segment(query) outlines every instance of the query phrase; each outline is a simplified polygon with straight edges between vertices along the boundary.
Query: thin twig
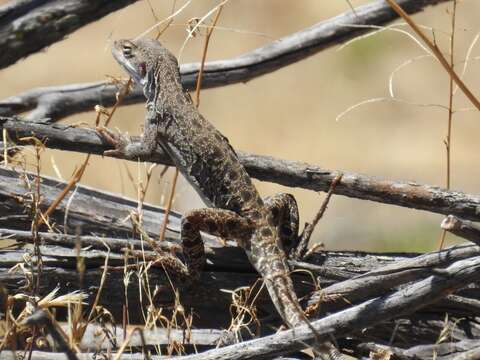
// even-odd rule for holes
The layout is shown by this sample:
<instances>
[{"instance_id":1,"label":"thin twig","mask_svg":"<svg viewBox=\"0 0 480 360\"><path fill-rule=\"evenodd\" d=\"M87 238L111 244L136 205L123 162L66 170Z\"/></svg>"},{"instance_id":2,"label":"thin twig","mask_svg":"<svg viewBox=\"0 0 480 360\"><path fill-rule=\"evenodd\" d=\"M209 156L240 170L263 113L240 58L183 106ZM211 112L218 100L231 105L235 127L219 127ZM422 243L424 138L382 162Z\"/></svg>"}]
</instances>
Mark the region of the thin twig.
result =
<instances>
[{"instance_id":1,"label":"thin twig","mask_svg":"<svg viewBox=\"0 0 480 360\"><path fill-rule=\"evenodd\" d=\"M68 193L81 179L84 173L89 161L91 154L88 154L85 159L82 165L77 169L72 177L68 183L53 202L52 202L48 208L43 214L40 220L39 225L43 224L45 220L49 217Z\"/></svg>"},{"instance_id":2,"label":"thin twig","mask_svg":"<svg viewBox=\"0 0 480 360\"><path fill-rule=\"evenodd\" d=\"M437 59L444 68L448 73L453 80L458 86L475 107L480 111L480 102L470 90L464 83L456 73L453 68L448 62L442 52L435 43L432 42L406 12L393 0L386 0L395 12L406 21L415 32L425 43L433 53Z\"/></svg>"},{"instance_id":3,"label":"thin twig","mask_svg":"<svg viewBox=\"0 0 480 360\"><path fill-rule=\"evenodd\" d=\"M104 126L107 128L117 108L122 104L125 97L129 94L131 85L133 84L132 79L133 78L129 77L126 84L124 86L118 93L117 98L116 96L116 101L107 118L105 121Z\"/></svg>"},{"instance_id":4,"label":"thin twig","mask_svg":"<svg viewBox=\"0 0 480 360\"><path fill-rule=\"evenodd\" d=\"M43 261L40 247L41 243L38 235L41 222L44 219L42 215L40 207L41 199L41 178L40 163L41 159L40 154L43 148L43 144L36 139L31 138L35 144L35 148L36 162L35 167L36 171L35 182L35 188L32 192L33 219L31 225L31 230L33 238L34 248L34 254L36 258L37 265L36 278L33 290L33 295L38 295L40 291L40 283L43 266Z\"/></svg>"},{"instance_id":5,"label":"thin twig","mask_svg":"<svg viewBox=\"0 0 480 360\"><path fill-rule=\"evenodd\" d=\"M446 187L448 189L450 189L451 183L451 145L452 123L453 113L454 111L453 106L454 84L453 78L450 75L449 88L449 100L448 123L447 136L445 144L446 145L447 159ZM453 4L451 25L452 27L451 31L450 52L450 64L453 71L454 68L454 54L455 34L456 12L457 4L457 0L453 0Z\"/></svg>"},{"instance_id":6,"label":"thin twig","mask_svg":"<svg viewBox=\"0 0 480 360\"><path fill-rule=\"evenodd\" d=\"M451 181L451 142L453 110L454 84L453 78L454 77L450 76L449 83L449 96L448 117L447 136L444 142L446 150L446 159L447 163L446 176L446 189L450 189ZM455 33L456 12L457 4L457 0L453 0L453 6L451 20L450 52L450 65L452 70L454 70L454 55ZM440 251L443 248L446 237L447 231L443 229L441 235L439 246Z\"/></svg>"},{"instance_id":7,"label":"thin twig","mask_svg":"<svg viewBox=\"0 0 480 360\"><path fill-rule=\"evenodd\" d=\"M158 30L157 36L155 38L158 40L163 33L170 27L174 20L174 17L171 16L175 13L176 1L177 0L174 0L172 4L172 6L170 18L167 23L162 29ZM156 19L157 21L159 20L157 19ZM153 8L152 11L153 13ZM154 15L155 17L155 14Z\"/></svg>"},{"instance_id":8,"label":"thin twig","mask_svg":"<svg viewBox=\"0 0 480 360\"><path fill-rule=\"evenodd\" d=\"M315 228L319 221L323 216L326 210L331 197L332 196L337 185L342 179L343 174L338 174L332 182L324 200L320 208L315 217L311 223L306 223L303 231L300 237L300 241L296 247L295 252L291 255L296 259L301 259L305 256L311 236Z\"/></svg>"},{"instance_id":9,"label":"thin twig","mask_svg":"<svg viewBox=\"0 0 480 360\"><path fill-rule=\"evenodd\" d=\"M49 207L43 215L40 220L39 225L43 224L46 220L53 212L57 208L58 204L62 201L71 189L79 183L85 171L89 161L91 154L88 154L79 169L77 169L67 185L61 192L55 200L51 203ZM129 93L132 82L132 78L130 77L124 87L120 90L118 94L117 99L111 111L107 113L107 118L104 125L106 127L110 122L116 110L121 104L125 97ZM95 110L97 114L95 122L95 125L98 126L100 119L102 113L106 113L103 107L97 106L96 105Z\"/></svg>"},{"instance_id":10,"label":"thin twig","mask_svg":"<svg viewBox=\"0 0 480 360\"><path fill-rule=\"evenodd\" d=\"M178 175L179 173L178 168L175 168L174 176L173 176L171 189L170 190L169 198L165 209L165 216L163 221L162 222L159 237L159 241L162 242L165 238L165 233L167 228L168 222L169 214L171 210L175 193L176 186Z\"/></svg>"},{"instance_id":11,"label":"thin twig","mask_svg":"<svg viewBox=\"0 0 480 360\"><path fill-rule=\"evenodd\" d=\"M130 340L135 332L139 332L142 340L143 344L145 344L143 333L143 329L140 327L134 327L127 335L121 346L118 350L113 359L114 360L120 360L123 353L128 345L130 341ZM145 359L150 360L150 356L147 351L147 353L144 353Z\"/></svg>"},{"instance_id":12,"label":"thin twig","mask_svg":"<svg viewBox=\"0 0 480 360\"><path fill-rule=\"evenodd\" d=\"M203 75L204 68L206 59L207 51L209 44L210 38L217 23L223 8L223 5L220 5L217 11L215 18L214 18L212 26L208 28L205 40L202 56L201 63L198 75L196 86L195 96L196 102L195 101L197 109L200 104L200 92Z\"/></svg>"}]
</instances>

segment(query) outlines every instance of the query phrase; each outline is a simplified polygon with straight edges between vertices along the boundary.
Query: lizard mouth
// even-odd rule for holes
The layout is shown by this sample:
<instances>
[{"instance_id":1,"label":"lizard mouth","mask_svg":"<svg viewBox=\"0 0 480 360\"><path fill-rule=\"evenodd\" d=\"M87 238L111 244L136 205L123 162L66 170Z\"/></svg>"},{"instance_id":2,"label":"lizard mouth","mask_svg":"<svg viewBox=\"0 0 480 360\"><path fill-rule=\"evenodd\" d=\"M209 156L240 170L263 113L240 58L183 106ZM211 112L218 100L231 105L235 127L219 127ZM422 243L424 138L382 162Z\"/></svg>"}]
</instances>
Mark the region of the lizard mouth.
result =
<instances>
[{"instance_id":1,"label":"lizard mouth","mask_svg":"<svg viewBox=\"0 0 480 360\"><path fill-rule=\"evenodd\" d=\"M121 64L126 71L132 76L135 82L141 85L144 85L145 81L131 63L126 60Z\"/></svg>"}]
</instances>

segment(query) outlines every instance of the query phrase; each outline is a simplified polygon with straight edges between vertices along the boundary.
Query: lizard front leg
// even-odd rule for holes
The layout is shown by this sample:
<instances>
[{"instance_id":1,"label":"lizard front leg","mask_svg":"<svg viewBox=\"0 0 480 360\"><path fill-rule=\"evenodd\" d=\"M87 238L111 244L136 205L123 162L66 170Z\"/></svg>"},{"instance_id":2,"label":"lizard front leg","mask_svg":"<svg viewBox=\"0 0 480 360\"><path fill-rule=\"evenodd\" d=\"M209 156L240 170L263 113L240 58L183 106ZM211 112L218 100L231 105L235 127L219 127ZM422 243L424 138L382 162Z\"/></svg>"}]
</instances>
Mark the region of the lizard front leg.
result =
<instances>
[{"instance_id":1,"label":"lizard front leg","mask_svg":"<svg viewBox=\"0 0 480 360\"><path fill-rule=\"evenodd\" d=\"M144 124L144 131L140 138L140 141L133 142L129 136L117 133L104 127L97 127L96 129L100 136L115 148L114 149L105 151L103 154L116 157L121 156L131 159L144 158L152 154L157 146L157 134L160 117L155 110L153 104L147 104L147 111Z\"/></svg>"},{"instance_id":2,"label":"lizard front leg","mask_svg":"<svg viewBox=\"0 0 480 360\"><path fill-rule=\"evenodd\" d=\"M248 219L244 218L232 211L215 208L203 208L193 210L184 215L181 222L181 238L186 265L192 278L198 278L205 263L205 254L203 241L200 232L203 232L226 239L235 239L241 244L249 239L254 230L254 226Z\"/></svg>"},{"instance_id":3,"label":"lizard front leg","mask_svg":"<svg viewBox=\"0 0 480 360\"><path fill-rule=\"evenodd\" d=\"M156 257L152 259L153 265L162 268L182 283L182 286L188 286L197 281L204 266L205 262L205 255L204 244L200 232L204 232L209 234L227 239L236 239L242 247L249 240L255 228L248 219L242 217L236 213L228 210L213 208L203 208L190 211L182 217L181 224L181 232L182 250L185 262L182 262L179 258L172 254L162 250L153 243L152 246L157 253ZM141 253L138 253L137 257L141 257Z\"/></svg>"}]
</instances>

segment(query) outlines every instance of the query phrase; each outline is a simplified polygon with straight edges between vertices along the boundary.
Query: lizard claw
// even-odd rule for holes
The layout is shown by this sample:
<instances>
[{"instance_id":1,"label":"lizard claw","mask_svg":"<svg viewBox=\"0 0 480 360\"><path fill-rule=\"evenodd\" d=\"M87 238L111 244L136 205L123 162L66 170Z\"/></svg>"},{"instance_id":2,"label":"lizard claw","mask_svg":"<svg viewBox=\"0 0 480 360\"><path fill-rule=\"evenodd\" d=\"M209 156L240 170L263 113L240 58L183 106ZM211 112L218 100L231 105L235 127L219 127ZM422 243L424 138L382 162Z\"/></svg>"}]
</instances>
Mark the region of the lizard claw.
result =
<instances>
[{"instance_id":1,"label":"lizard claw","mask_svg":"<svg viewBox=\"0 0 480 360\"><path fill-rule=\"evenodd\" d=\"M101 126L103 127L96 127L96 131L100 136L104 140L110 145L115 148L113 149L104 151L104 155L116 157L121 156L126 154L126 148L132 143L129 137L118 132L115 132L108 128Z\"/></svg>"}]
</instances>

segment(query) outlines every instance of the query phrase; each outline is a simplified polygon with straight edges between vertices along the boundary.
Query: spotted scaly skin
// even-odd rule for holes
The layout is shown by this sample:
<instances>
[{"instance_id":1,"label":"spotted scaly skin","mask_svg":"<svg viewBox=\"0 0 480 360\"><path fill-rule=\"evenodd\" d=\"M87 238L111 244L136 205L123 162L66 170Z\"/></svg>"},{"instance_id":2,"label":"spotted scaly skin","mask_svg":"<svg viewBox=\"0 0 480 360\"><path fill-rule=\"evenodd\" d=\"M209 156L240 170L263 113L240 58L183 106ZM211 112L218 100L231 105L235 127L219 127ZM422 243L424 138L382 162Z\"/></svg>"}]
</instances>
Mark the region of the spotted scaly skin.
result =
<instances>
[{"instance_id":1,"label":"spotted scaly skin","mask_svg":"<svg viewBox=\"0 0 480 360\"><path fill-rule=\"evenodd\" d=\"M299 304L289 273L289 268L282 243L287 243L297 236L298 226L298 212L296 203L292 195L282 194L263 201L227 139L202 116L182 87L176 58L155 39L140 39L136 40L120 40L115 42L112 52L115 58L139 84L143 85L147 111L141 143L132 143L125 137L117 138L106 130L101 131L116 147L110 154L119 154L131 158L150 155L158 144L169 154L177 167L198 192L209 208L190 211L182 218L181 233L186 265L165 255L165 262L177 271L190 278L197 278L205 262L204 246L200 234L200 230L227 239L234 239L246 252L251 263L262 276L271 298L278 312L290 328L308 322Z\"/></svg>"}]
</instances>

